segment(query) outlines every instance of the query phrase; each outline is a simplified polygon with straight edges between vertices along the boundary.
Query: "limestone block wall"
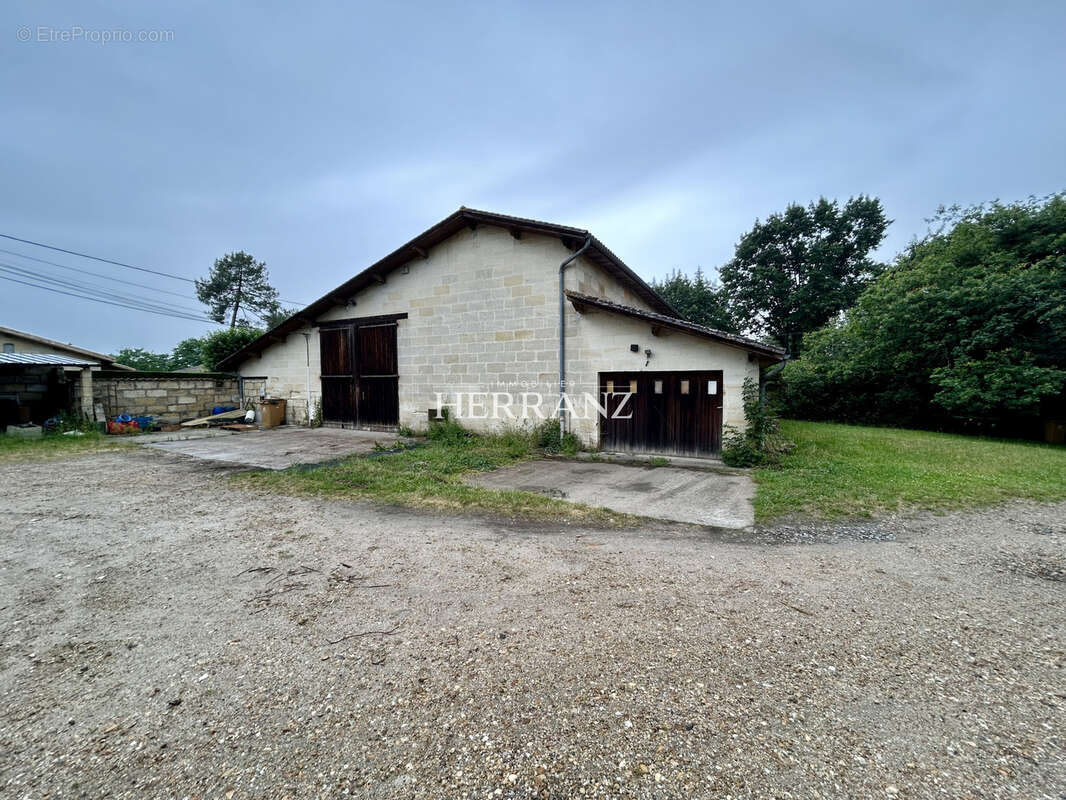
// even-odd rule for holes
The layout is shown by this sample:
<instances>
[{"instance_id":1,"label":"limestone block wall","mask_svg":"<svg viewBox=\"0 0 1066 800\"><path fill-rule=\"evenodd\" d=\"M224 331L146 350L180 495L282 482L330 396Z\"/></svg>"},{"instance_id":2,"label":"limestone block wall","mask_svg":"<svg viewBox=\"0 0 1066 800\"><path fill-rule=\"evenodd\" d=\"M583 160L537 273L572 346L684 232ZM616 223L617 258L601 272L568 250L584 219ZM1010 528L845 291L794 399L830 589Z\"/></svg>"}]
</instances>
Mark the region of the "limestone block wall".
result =
<instances>
[{"instance_id":1,"label":"limestone block wall","mask_svg":"<svg viewBox=\"0 0 1066 800\"><path fill-rule=\"evenodd\" d=\"M210 414L213 407L227 405L239 406L241 401L236 375L217 373L168 373L101 371L93 374L93 391L94 403L103 405L105 415L109 418L122 414L150 416L167 419L186 420Z\"/></svg>"},{"instance_id":2,"label":"limestone block wall","mask_svg":"<svg viewBox=\"0 0 1066 800\"><path fill-rule=\"evenodd\" d=\"M317 327L305 326L263 352L261 356L254 356L243 362L239 369L245 398L253 400L261 396L286 399L286 423L306 425L308 420L307 381L308 358L311 358L311 408L315 409L321 398L319 341Z\"/></svg>"},{"instance_id":3,"label":"limestone block wall","mask_svg":"<svg viewBox=\"0 0 1066 800\"><path fill-rule=\"evenodd\" d=\"M556 268L568 252L557 238L524 234L517 240L506 230L484 225L473 231L464 231L430 250L428 259L415 258L403 269L390 273L386 283L361 292L354 307L337 307L324 315L324 319L406 312L410 317L397 323L400 421L417 430L428 426L427 410L434 405L437 391L453 401L455 392L541 392L543 410L549 414L556 394L557 349ZM498 431L508 426L508 420L468 419L463 422L473 430Z\"/></svg>"},{"instance_id":4,"label":"limestone block wall","mask_svg":"<svg viewBox=\"0 0 1066 800\"><path fill-rule=\"evenodd\" d=\"M453 399L455 392L524 391L543 393L542 411L549 416L557 396L557 266L569 253L557 238L527 235L517 240L504 230L485 225L474 231L465 231L431 249L427 260L416 256L406 267L388 274L385 284L368 287L347 305L339 305L319 317L323 321L407 312L397 327L400 423L418 430L428 427L427 410L435 404L437 391ZM263 378L266 394L287 398L289 419L301 419L304 415L308 356L304 335L309 333L312 403L320 397L320 354L317 328L308 326L292 333L259 356L251 356L238 369L243 378ZM507 426L487 418L467 422L472 430L493 431Z\"/></svg>"}]
</instances>

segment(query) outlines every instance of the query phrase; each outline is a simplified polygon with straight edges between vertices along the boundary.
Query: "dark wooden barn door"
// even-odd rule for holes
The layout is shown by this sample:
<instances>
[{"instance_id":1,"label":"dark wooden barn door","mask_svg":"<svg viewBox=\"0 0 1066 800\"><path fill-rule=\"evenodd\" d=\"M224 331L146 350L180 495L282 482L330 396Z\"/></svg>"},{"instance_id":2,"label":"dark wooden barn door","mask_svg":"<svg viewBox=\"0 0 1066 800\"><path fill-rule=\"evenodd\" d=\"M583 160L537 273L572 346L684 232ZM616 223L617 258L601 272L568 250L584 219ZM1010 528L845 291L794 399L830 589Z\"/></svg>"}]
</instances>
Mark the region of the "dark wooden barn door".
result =
<instances>
[{"instance_id":1,"label":"dark wooden barn door","mask_svg":"<svg viewBox=\"0 0 1066 800\"><path fill-rule=\"evenodd\" d=\"M322 413L324 421L351 423L356 421L355 381L353 353L353 329L349 327L321 328L320 334L321 381L322 395Z\"/></svg>"},{"instance_id":2,"label":"dark wooden barn door","mask_svg":"<svg viewBox=\"0 0 1066 800\"><path fill-rule=\"evenodd\" d=\"M320 330L320 346L323 416L324 421L373 426L392 426L398 424L397 326L395 321L368 320L364 325L354 320L349 324L323 326Z\"/></svg>"},{"instance_id":3,"label":"dark wooden barn door","mask_svg":"<svg viewBox=\"0 0 1066 800\"><path fill-rule=\"evenodd\" d=\"M600 394L608 413L600 422L600 442L602 448L609 450L687 455L706 455L718 453L721 448L722 420L722 371L600 373Z\"/></svg>"},{"instance_id":4,"label":"dark wooden barn door","mask_svg":"<svg viewBox=\"0 0 1066 800\"><path fill-rule=\"evenodd\" d=\"M364 425L396 425L398 421L398 387L396 334L398 325L394 322L372 325L360 326L355 329L357 344L356 353L357 375L357 422Z\"/></svg>"}]
</instances>

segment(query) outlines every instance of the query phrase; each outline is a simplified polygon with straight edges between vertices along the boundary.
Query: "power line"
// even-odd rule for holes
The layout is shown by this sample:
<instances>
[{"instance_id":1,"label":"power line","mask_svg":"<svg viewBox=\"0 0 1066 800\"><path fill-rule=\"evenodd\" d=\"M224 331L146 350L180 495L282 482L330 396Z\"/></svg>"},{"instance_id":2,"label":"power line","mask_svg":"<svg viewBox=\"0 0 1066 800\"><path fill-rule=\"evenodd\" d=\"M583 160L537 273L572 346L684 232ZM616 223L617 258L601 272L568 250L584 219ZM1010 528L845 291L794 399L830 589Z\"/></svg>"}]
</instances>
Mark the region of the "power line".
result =
<instances>
[{"instance_id":1,"label":"power line","mask_svg":"<svg viewBox=\"0 0 1066 800\"><path fill-rule=\"evenodd\" d=\"M42 280L53 284L88 292L106 299L117 299L138 305L165 311L173 311L206 319L207 317L201 310L157 301L134 295L130 295L107 286L101 286L97 284L58 277L47 273L38 272L15 265L0 262L0 269L17 274L23 277L35 280Z\"/></svg>"},{"instance_id":2,"label":"power line","mask_svg":"<svg viewBox=\"0 0 1066 800\"><path fill-rule=\"evenodd\" d=\"M2 253L37 262L84 274L111 280L113 276L79 268L40 258L29 256L25 254L0 248L0 253ZM146 285L123 280L121 285L132 286L185 299L197 299L190 295Z\"/></svg>"},{"instance_id":3,"label":"power line","mask_svg":"<svg viewBox=\"0 0 1066 800\"><path fill-rule=\"evenodd\" d=\"M0 268L0 278L47 290L61 293L80 299L103 303L133 310L144 311L169 317L208 324L210 320L181 311L141 304L122 297L102 297L97 294L88 294L73 286L68 287L55 282L23 275Z\"/></svg>"},{"instance_id":4,"label":"power line","mask_svg":"<svg viewBox=\"0 0 1066 800\"><path fill-rule=\"evenodd\" d=\"M120 298L136 303L162 307L168 310L175 309L202 317L207 317L203 309L179 305L173 301L149 298L137 291L129 289L124 285L101 284L81 278L71 277L33 268L0 261L0 266L10 271L15 271L33 278L76 288L89 290L105 298L112 297Z\"/></svg>"},{"instance_id":5,"label":"power line","mask_svg":"<svg viewBox=\"0 0 1066 800\"><path fill-rule=\"evenodd\" d=\"M100 262L135 270L189 283L196 284L195 280L181 276L157 270L138 266L118 261L79 252L6 234L0 233L0 237L47 249L93 260ZM292 304L302 307L307 305L301 302L279 298L280 302Z\"/></svg>"},{"instance_id":6,"label":"power line","mask_svg":"<svg viewBox=\"0 0 1066 800\"><path fill-rule=\"evenodd\" d=\"M175 310L203 317L207 316L201 309L178 305L170 301L153 299L134 293L123 291L124 286L114 287L101 285L96 283L59 276L47 272L37 271L16 265L0 262L0 266L8 271L13 271L33 279L42 280L80 290L84 290L108 298L116 298L140 304L161 308L165 310Z\"/></svg>"},{"instance_id":7,"label":"power line","mask_svg":"<svg viewBox=\"0 0 1066 800\"><path fill-rule=\"evenodd\" d=\"M114 265L191 283L196 281L184 277L160 271L142 267L66 249L5 234L0 233L0 237L60 252Z\"/></svg>"},{"instance_id":8,"label":"power line","mask_svg":"<svg viewBox=\"0 0 1066 800\"><path fill-rule=\"evenodd\" d=\"M80 299L85 299L114 306L137 310L164 316L195 321L205 321L194 318L182 316L177 314L155 311L145 308L140 308L122 303L84 296L65 291L20 280L2 275L0 275L0 280L5 280L16 283Z\"/></svg>"}]
</instances>

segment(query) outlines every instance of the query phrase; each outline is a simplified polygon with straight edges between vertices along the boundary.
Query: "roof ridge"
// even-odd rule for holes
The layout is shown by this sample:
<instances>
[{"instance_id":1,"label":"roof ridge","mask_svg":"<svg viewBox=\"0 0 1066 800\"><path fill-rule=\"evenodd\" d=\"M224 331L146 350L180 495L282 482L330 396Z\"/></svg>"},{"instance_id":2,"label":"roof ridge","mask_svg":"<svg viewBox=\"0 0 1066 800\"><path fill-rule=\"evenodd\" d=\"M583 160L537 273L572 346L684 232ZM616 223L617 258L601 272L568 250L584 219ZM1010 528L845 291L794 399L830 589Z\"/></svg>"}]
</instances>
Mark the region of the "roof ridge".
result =
<instances>
[{"instance_id":1,"label":"roof ridge","mask_svg":"<svg viewBox=\"0 0 1066 800\"><path fill-rule=\"evenodd\" d=\"M576 249L581 238L589 237L594 245L583 255L621 285L626 285L651 306L660 308L665 316L672 314L680 318L680 314L646 282L586 229L460 206L456 211L428 228L266 332L263 336L223 359L219 366L239 363L253 353L263 351L278 335L292 331L370 285L381 280L388 273L419 258L428 258L428 249L453 236L466 227L475 228L480 223L504 228L516 236L521 232L560 237L571 251Z\"/></svg>"}]
</instances>

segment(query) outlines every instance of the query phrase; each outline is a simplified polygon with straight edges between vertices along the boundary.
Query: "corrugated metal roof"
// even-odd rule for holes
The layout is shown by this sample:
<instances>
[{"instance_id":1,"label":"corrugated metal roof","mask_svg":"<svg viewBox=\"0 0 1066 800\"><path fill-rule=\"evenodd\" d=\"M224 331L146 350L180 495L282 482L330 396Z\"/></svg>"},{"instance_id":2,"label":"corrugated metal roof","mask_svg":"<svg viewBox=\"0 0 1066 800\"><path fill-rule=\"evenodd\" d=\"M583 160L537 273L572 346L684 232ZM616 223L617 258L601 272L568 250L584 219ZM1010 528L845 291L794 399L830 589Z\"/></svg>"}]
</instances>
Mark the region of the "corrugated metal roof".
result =
<instances>
[{"instance_id":1,"label":"corrugated metal roof","mask_svg":"<svg viewBox=\"0 0 1066 800\"><path fill-rule=\"evenodd\" d=\"M132 368L116 363L110 356L66 343L53 340L23 331L6 327L0 325L0 335L4 335L19 339L19 338L60 351L72 353L74 358L81 357L93 360L101 364L114 365L113 369L131 370Z\"/></svg>"},{"instance_id":2,"label":"corrugated metal roof","mask_svg":"<svg viewBox=\"0 0 1066 800\"><path fill-rule=\"evenodd\" d=\"M0 365L35 365L40 366L44 365L59 366L99 366L99 362L64 355L36 353L0 353Z\"/></svg>"}]
</instances>

